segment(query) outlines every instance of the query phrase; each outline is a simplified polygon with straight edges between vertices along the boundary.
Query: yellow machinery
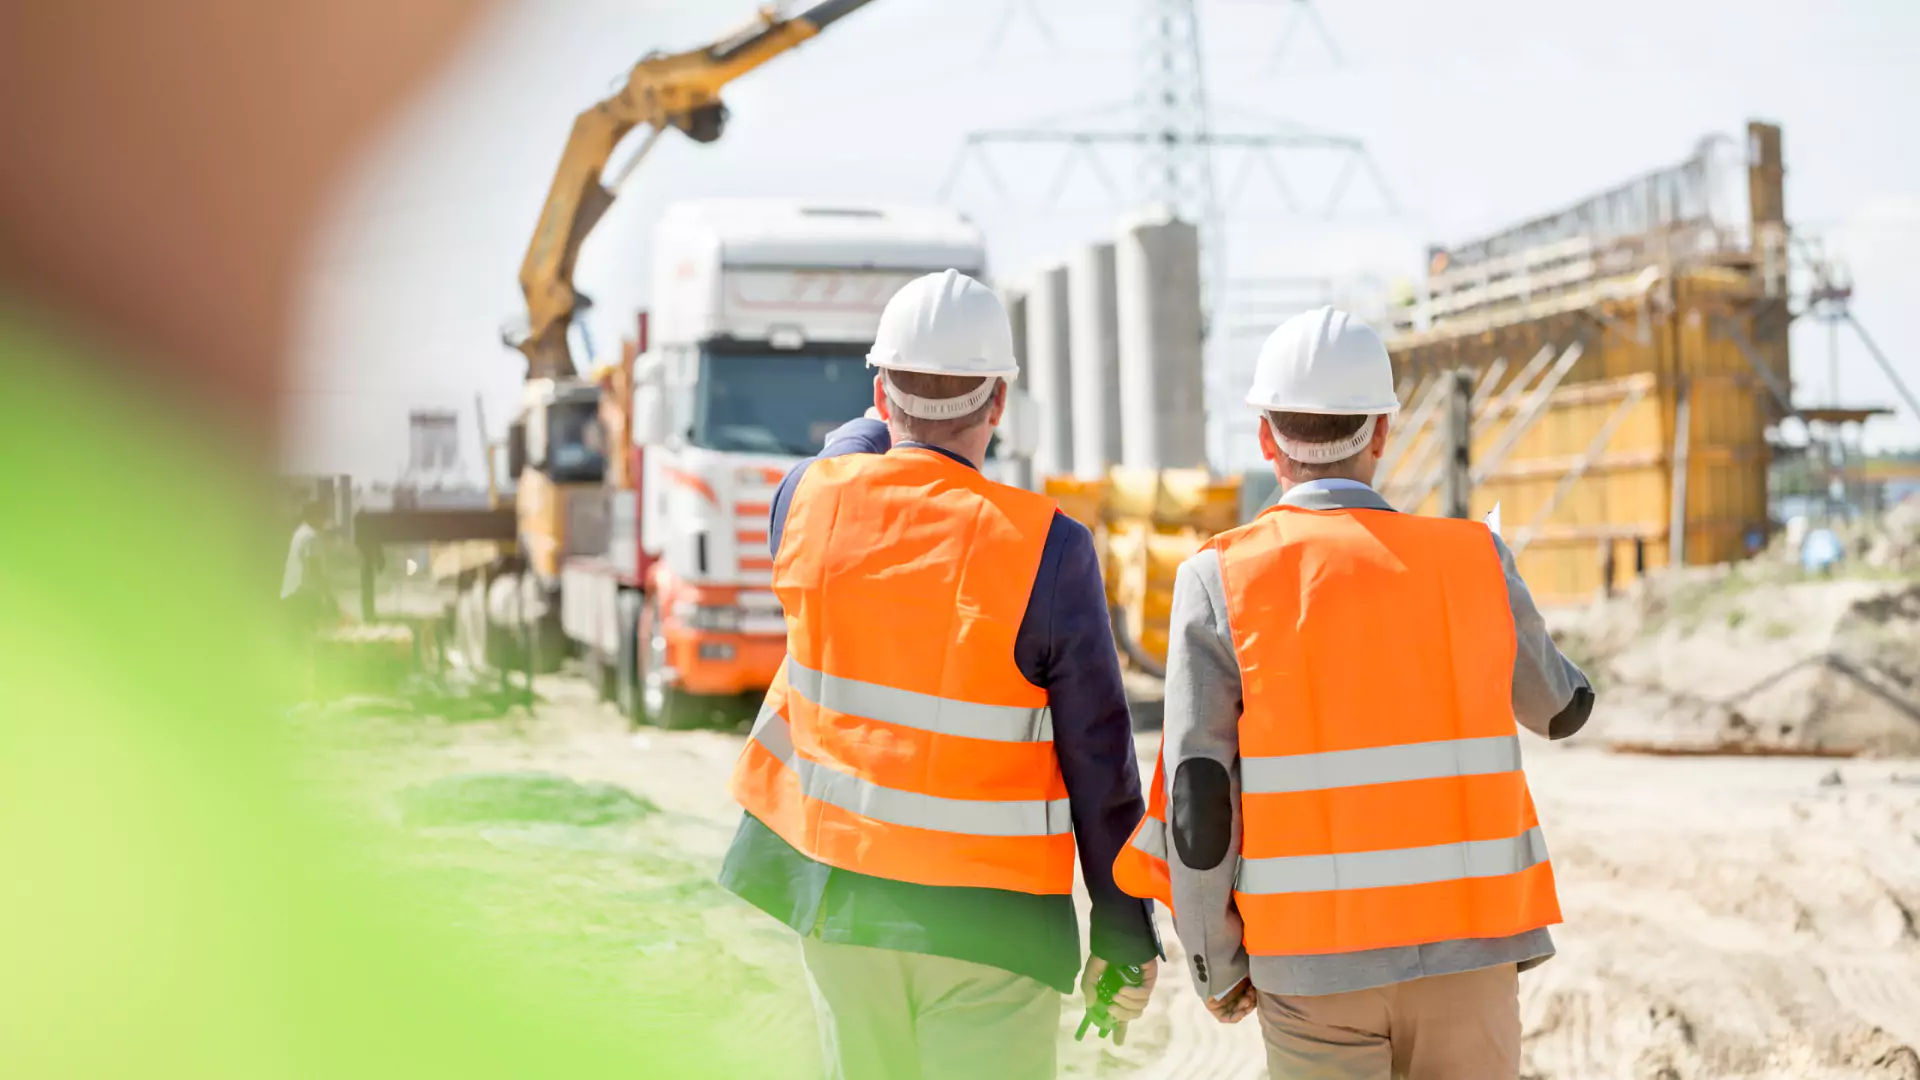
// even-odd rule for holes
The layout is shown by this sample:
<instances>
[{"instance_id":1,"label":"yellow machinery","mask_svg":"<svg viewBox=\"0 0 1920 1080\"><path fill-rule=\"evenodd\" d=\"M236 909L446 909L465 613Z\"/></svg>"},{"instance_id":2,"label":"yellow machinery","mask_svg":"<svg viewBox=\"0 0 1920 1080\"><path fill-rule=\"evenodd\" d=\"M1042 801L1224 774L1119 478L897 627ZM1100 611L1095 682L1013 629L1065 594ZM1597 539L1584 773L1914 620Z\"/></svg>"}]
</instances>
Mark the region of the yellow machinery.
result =
<instances>
[{"instance_id":1,"label":"yellow machinery","mask_svg":"<svg viewBox=\"0 0 1920 1080\"><path fill-rule=\"evenodd\" d=\"M712 142L721 136L728 116L720 94L729 83L808 40L872 0L826 0L788 18L766 8L751 24L706 47L673 54L652 54L635 65L621 90L577 116L519 275L529 314L526 336L511 342L528 360L526 408L515 425L508 459L517 479L518 528L528 566L545 584L555 581L574 529L591 523L573 521L572 491L601 486L610 460L624 453L624 445L608 445L602 421L606 410L597 384L580 378L568 345L568 332L583 302L572 281L580 246L614 200L620 185L668 129L677 129L698 142ZM609 184L602 175L615 149L630 132L642 126L651 130Z\"/></svg>"},{"instance_id":2,"label":"yellow machinery","mask_svg":"<svg viewBox=\"0 0 1920 1080\"><path fill-rule=\"evenodd\" d=\"M1092 529L1102 561L1117 645L1134 668L1156 676L1163 673L1168 647L1168 626L1175 570L1213 536L1240 523L1241 485L1239 477L1217 478L1202 469L1143 470L1114 467L1099 481L1056 475L1045 479L1045 493L1058 500L1062 512Z\"/></svg>"}]
</instances>

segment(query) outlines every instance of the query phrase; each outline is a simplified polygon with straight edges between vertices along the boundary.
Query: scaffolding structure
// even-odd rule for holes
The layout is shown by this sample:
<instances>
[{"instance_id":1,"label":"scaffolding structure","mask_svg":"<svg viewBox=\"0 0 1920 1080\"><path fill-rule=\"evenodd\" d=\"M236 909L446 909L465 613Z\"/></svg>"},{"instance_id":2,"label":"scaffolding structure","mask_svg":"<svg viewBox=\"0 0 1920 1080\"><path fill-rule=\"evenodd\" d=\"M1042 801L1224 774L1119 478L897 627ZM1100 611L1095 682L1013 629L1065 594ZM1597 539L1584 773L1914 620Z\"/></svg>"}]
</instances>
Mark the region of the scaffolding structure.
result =
<instances>
[{"instance_id":1,"label":"scaffolding structure","mask_svg":"<svg viewBox=\"0 0 1920 1080\"><path fill-rule=\"evenodd\" d=\"M1448 448L1439 420L1455 370L1472 372L1470 459L1473 513L1501 505L1508 540L1530 585L1548 599L1572 600L1617 587L1626 578L1657 566L1732 561L1761 549L1774 527L1768 512L1769 434L1797 411L1788 349L1790 245L1784 210L1780 129L1753 122L1743 140L1707 138L1681 163L1630 180L1565 208L1466 243L1433 248L1425 288L1393 316L1391 345L1405 410L1381 472L1383 491L1402 510L1439 512Z\"/></svg>"}]
</instances>

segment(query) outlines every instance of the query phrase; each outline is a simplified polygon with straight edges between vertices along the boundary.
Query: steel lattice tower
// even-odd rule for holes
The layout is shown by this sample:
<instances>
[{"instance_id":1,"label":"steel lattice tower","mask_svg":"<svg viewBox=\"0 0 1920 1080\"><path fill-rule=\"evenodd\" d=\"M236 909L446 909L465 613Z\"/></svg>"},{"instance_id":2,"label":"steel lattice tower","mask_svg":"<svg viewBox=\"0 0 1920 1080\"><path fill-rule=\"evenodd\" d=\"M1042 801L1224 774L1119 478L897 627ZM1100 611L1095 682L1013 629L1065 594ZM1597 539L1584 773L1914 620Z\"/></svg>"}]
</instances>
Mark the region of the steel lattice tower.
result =
<instances>
[{"instance_id":1,"label":"steel lattice tower","mask_svg":"<svg viewBox=\"0 0 1920 1080\"><path fill-rule=\"evenodd\" d=\"M1185 219L1201 223L1215 215L1215 199L1208 133L1208 113L1198 17L1194 0L1145 0L1141 23L1140 66L1137 99L1139 127L1151 139L1141 160L1140 191L1148 202L1168 205Z\"/></svg>"}]
</instances>

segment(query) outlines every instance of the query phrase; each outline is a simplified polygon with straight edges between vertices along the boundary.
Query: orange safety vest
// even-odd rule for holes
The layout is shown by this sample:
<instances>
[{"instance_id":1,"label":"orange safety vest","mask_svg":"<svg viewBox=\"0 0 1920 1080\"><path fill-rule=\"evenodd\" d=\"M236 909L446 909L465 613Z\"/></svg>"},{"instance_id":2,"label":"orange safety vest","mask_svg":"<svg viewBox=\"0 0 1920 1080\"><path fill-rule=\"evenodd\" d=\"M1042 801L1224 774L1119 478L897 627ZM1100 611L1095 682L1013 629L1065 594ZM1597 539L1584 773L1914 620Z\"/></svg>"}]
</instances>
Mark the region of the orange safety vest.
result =
<instances>
[{"instance_id":1,"label":"orange safety vest","mask_svg":"<svg viewBox=\"0 0 1920 1080\"><path fill-rule=\"evenodd\" d=\"M1550 863L1521 765L1510 692L1516 640L1501 562L1482 524L1372 510L1313 511L1283 505L1216 539L1233 643L1241 670L1243 711L1239 725L1242 839L1234 896L1249 953L1263 955L1327 954L1464 939L1507 937L1561 921ZM1115 863L1116 880L1125 892L1169 903L1163 754L1148 814Z\"/></svg>"},{"instance_id":2,"label":"orange safety vest","mask_svg":"<svg viewBox=\"0 0 1920 1080\"><path fill-rule=\"evenodd\" d=\"M809 465L793 496L774 569L774 586L785 611L788 653L735 770L730 790L744 808L807 857L835 867L888 879L929 885L995 888L1035 894L1070 894L1075 853L1067 793L1054 750L1047 692L1024 679L1012 653L1055 509L1052 499L992 482L930 450L905 448L883 455L845 455Z\"/></svg>"}]
</instances>

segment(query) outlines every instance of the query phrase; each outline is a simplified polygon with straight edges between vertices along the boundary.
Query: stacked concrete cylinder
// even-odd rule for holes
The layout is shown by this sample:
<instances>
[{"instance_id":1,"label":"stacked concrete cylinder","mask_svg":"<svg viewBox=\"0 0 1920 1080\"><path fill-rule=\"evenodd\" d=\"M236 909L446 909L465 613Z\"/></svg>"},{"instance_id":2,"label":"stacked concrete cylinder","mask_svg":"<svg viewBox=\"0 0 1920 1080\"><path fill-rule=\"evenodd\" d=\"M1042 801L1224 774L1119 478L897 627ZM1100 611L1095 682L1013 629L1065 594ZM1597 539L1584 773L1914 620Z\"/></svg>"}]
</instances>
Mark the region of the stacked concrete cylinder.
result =
<instances>
[{"instance_id":1,"label":"stacked concrete cylinder","mask_svg":"<svg viewBox=\"0 0 1920 1080\"><path fill-rule=\"evenodd\" d=\"M1124 222L1115 254L1115 278L1118 302L1119 403L1122 465L1145 469L1206 467L1203 350L1198 229L1162 211Z\"/></svg>"},{"instance_id":2,"label":"stacked concrete cylinder","mask_svg":"<svg viewBox=\"0 0 1920 1080\"><path fill-rule=\"evenodd\" d=\"M1027 297L1025 292L1014 288L1003 288L998 291L1007 311L1012 334L1013 347L1020 371L1013 385L1024 393L1029 381L1029 365L1027 361ZM1005 483L1031 490L1036 488L1031 461L1029 457L1008 455L1003 466ZM1003 422L1003 431L1007 423L1017 422L1010 414Z\"/></svg>"},{"instance_id":3,"label":"stacked concrete cylinder","mask_svg":"<svg viewBox=\"0 0 1920 1080\"><path fill-rule=\"evenodd\" d=\"M1041 478L1066 473L1073 468L1073 403L1069 329L1068 272L1063 264L1041 270L1035 276L1026 302L1027 346L1026 364L1027 386L1039 416L1038 441L1033 460L1034 470Z\"/></svg>"},{"instance_id":4,"label":"stacked concrete cylinder","mask_svg":"<svg viewBox=\"0 0 1920 1080\"><path fill-rule=\"evenodd\" d=\"M1101 242L1082 249L1071 262L1068 275L1071 372L1073 473L1083 479L1098 479L1122 459L1115 245Z\"/></svg>"}]
</instances>

